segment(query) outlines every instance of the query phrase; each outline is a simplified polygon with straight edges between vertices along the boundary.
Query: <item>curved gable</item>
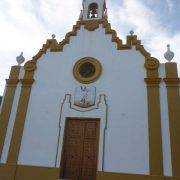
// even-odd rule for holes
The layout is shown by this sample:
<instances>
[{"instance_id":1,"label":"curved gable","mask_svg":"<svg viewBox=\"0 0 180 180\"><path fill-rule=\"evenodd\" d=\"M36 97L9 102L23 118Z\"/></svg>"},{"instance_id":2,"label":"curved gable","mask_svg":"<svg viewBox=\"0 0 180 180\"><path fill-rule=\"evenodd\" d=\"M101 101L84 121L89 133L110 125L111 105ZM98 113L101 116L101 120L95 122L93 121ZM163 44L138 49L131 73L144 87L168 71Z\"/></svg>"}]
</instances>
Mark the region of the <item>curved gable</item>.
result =
<instances>
[{"instance_id":1,"label":"curved gable","mask_svg":"<svg viewBox=\"0 0 180 180\"><path fill-rule=\"evenodd\" d=\"M127 36L127 40L125 44L123 44L122 40L118 37L116 31L112 29L111 30L111 25L106 18L102 20L86 21L77 21L76 25L73 26L73 30L72 31L67 33L62 41L58 43L56 39L48 39L46 42L39 51L32 59L32 61L30 61L26 62L25 67L25 68L29 65L27 64L37 63L34 61L37 61L42 55L46 53L48 49L52 52L62 52L64 48L64 46L70 43L70 41L71 37L76 36L77 36L78 29L79 31L82 25L85 29L89 31L93 31L100 27L101 24L104 29L105 29L105 34L107 35L111 35L112 37L112 42L115 42L117 45L117 50L122 50L131 49L133 45L134 46L135 46L137 51L138 51L144 56L146 61L145 66L147 68L154 69L158 68L159 64L159 61L151 56L151 54L145 50L144 46L142 45L140 40L138 40L136 35L129 35Z\"/></svg>"}]
</instances>

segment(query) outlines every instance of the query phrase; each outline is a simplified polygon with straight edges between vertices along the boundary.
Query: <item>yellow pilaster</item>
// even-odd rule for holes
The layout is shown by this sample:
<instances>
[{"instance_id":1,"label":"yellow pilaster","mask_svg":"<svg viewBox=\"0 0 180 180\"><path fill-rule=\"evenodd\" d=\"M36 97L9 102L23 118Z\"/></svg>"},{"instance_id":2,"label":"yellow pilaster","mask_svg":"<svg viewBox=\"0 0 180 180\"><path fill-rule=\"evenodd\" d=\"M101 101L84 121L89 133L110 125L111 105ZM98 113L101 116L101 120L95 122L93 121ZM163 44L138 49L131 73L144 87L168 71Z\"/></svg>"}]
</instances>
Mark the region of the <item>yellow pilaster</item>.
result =
<instances>
[{"instance_id":1,"label":"yellow pilaster","mask_svg":"<svg viewBox=\"0 0 180 180\"><path fill-rule=\"evenodd\" d=\"M20 80L22 84L21 91L21 92L18 105L17 110L13 132L9 150L7 161L8 164L12 164L13 165L17 164L21 142L23 133L25 120L30 96L31 90L32 85L34 81L33 77L34 75L34 71L36 67L36 64L31 61L27 62L24 67L25 69L25 73L24 78Z\"/></svg>"},{"instance_id":2,"label":"yellow pilaster","mask_svg":"<svg viewBox=\"0 0 180 180\"><path fill-rule=\"evenodd\" d=\"M145 82L147 83L147 90L148 104L148 108L149 136L149 147L150 175L163 176L163 161L162 142L161 123L160 101L159 88L159 82L160 84L161 80L159 77L158 71L159 63L155 58L150 58L146 60L145 66L147 70L147 78L145 78Z\"/></svg>"},{"instance_id":3,"label":"yellow pilaster","mask_svg":"<svg viewBox=\"0 0 180 180\"><path fill-rule=\"evenodd\" d=\"M165 66L166 74L166 78L164 78L164 82L166 83L167 91L168 106L169 118L170 139L171 143L171 151L172 165L172 169L173 177L177 177L180 178L180 90L179 88L180 80L178 77L177 68L177 64L175 63L166 63Z\"/></svg>"},{"instance_id":4,"label":"yellow pilaster","mask_svg":"<svg viewBox=\"0 0 180 180\"><path fill-rule=\"evenodd\" d=\"M4 101L3 102L1 111L0 116L0 158L2 153L4 142L6 134L9 121L9 119L11 112L12 107L14 98L16 88L19 81L19 78L20 66L12 66L10 74L9 79L6 80L6 89L4 97Z\"/></svg>"}]
</instances>

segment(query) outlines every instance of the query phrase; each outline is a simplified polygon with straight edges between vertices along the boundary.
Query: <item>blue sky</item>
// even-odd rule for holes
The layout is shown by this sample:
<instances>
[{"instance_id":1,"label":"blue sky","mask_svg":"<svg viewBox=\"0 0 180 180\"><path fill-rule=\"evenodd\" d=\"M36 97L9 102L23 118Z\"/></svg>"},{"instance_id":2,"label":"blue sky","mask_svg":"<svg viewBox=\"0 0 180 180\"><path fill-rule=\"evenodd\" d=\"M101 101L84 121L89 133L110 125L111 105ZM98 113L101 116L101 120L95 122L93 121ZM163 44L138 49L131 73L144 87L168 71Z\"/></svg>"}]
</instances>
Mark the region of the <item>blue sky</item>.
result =
<instances>
[{"instance_id":1,"label":"blue sky","mask_svg":"<svg viewBox=\"0 0 180 180\"><path fill-rule=\"evenodd\" d=\"M46 41L46 39L51 38L51 34L56 34L57 41L61 41L67 32L71 31L73 24L75 24L78 19L79 14L82 7L82 0L7 0L0 0L0 58L1 62L0 67L0 95L3 94L5 83L5 79L8 78L10 67L17 64L16 61L16 57L23 50L26 61L31 59L38 51ZM107 0L107 4L109 17L109 21L114 29L118 32L119 37L124 40L131 29L133 29L138 36L142 41L146 49L150 51L152 55L160 60L160 62L165 62L163 55L166 50L166 45L170 43L171 44L171 48L175 53L174 61L178 62L179 68L180 70L180 0Z\"/></svg>"}]
</instances>

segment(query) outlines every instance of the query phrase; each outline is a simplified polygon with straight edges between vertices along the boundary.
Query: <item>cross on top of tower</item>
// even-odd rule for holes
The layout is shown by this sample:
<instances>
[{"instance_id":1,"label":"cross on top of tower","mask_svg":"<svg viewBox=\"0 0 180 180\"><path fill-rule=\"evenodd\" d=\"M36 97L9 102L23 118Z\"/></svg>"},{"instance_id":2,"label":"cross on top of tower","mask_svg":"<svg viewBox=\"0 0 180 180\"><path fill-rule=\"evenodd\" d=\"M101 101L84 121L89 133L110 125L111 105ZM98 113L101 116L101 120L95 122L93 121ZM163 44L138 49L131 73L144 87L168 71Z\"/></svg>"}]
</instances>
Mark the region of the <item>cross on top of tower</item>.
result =
<instances>
[{"instance_id":1,"label":"cross on top of tower","mask_svg":"<svg viewBox=\"0 0 180 180\"><path fill-rule=\"evenodd\" d=\"M81 12L80 19L83 20L89 20L102 19L107 17L107 13L106 2L105 0L83 0L83 10Z\"/></svg>"}]
</instances>

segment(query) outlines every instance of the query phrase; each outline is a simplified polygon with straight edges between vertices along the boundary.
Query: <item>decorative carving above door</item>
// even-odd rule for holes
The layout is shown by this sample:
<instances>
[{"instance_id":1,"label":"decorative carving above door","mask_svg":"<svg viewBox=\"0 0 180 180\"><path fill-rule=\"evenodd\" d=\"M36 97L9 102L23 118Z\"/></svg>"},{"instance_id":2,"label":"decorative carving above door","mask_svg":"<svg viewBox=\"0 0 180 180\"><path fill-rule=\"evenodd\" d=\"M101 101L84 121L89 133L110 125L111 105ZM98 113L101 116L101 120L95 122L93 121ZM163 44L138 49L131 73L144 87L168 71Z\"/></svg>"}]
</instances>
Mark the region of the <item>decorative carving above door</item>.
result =
<instances>
[{"instance_id":1,"label":"decorative carving above door","mask_svg":"<svg viewBox=\"0 0 180 180\"><path fill-rule=\"evenodd\" d=\"M79 86L81 87L77 87L75 90L74 101L74 105L78 106L82 108L87 108L95 105L96 95L96 89L95 87L83 86Z\"/></svg>"}]
</instances>

